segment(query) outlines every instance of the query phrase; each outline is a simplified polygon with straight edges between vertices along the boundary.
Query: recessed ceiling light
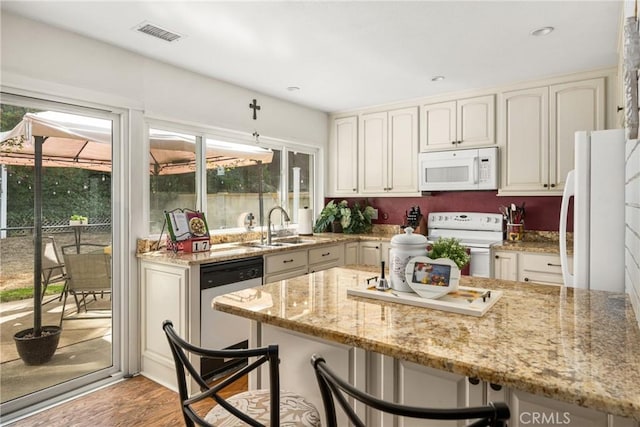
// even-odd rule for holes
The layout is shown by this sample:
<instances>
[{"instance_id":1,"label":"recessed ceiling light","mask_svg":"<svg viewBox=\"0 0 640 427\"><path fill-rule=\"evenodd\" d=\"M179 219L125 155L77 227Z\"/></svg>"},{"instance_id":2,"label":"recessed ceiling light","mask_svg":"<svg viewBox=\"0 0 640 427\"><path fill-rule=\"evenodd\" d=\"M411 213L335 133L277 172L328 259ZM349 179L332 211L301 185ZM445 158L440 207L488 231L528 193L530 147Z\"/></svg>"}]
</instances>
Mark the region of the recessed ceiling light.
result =
<instances>
[{"instance_id":1,"label":"recessed ceiling light","mask_svg":"<svg viewBox=\"0 0 640 427\"><path fill-rule=\"evenodd\" d=\"M288 89L286 90L293 92L293 91L297 91L300 90L300 87L296 86L290 86L286 88Z\"/></svg>"},{"instance_id":2,"label":"recessed ceiling light","mask_svg":"<svg viewBox=\"0 0 640 427\"><path fill-rule=\"evenodd\" d=\"M548 26L546 27L542 27L534 30L530 32L530 35L535 36L545 36L549 34L553 31L554 31L554 27Z\"/></svg>"},{"instance_id":3,"label":"recessed ceiling light","mask_svg":"<svg viewBox=\"0 0 640 427\"><path fill-rule=\"evenodd\" d=\"M446 78L443 76L436 76L431 79L431 80L435 82L444 80Z\"/></svg>"}]
</instances>

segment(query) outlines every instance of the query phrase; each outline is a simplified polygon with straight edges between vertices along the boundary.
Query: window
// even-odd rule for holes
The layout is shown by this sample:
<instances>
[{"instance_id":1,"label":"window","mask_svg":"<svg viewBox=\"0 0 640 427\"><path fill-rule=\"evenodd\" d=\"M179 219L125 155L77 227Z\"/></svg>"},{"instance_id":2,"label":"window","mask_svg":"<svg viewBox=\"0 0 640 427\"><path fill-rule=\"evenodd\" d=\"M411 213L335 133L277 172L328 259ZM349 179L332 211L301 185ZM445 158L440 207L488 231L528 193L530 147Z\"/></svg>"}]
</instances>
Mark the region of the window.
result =
<instances>
[{"instance_id":1,"label":"window","mask_svg":"<svg viewBox=\"0 0 640 427\"><path fill-rule=\"evenodd\" d=\"M197 209L196 202L196 144L201 139L197 136L184 133L174 132L152 128L149 132L149 144L150 148L149 159L150 183L150 232L155 233L160 233L164 223L164 212L178 207L183 208Z\"/></svg>"},{"instance_id":2,"label":"window","mask_svg":"<svg viewBox=\"0 0 640 427\"><path fill-rule=\"evenodd\" d=\"M315 155L313 150L295 151L280 142L276 145L261 141L260 147L248 139L240 143L227 141L223 136L213 136L198 132L173 132L153 127L149 130L150 152L150 231L157 234L162 230L164 222L164 211L180 208L186 208L204 211L210 231L235 229L240 231L250 225L259 228L262 208L263 225L266 225L266 214L274 206L283 206L288 212L293 224L297 223L297 209L306 206L313 207L314 197L314 169ZM281 224L281 216L273 214L273 222ZM197 168L199 164L204 172L200 175ZM165 159L173 159L171 164ZM200 183L199 176L203 177Z\"/></svg>"}]
</instances>

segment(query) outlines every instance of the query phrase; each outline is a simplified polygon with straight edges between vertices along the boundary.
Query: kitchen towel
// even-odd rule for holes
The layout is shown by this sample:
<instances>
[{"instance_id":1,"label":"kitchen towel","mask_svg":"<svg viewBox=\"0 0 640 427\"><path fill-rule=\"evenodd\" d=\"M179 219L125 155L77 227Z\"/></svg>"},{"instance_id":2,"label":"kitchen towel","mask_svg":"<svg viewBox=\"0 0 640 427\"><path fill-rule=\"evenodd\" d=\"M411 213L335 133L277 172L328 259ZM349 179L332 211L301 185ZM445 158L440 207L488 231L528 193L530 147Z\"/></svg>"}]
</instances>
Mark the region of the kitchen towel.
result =
<instances>
[{"instance_id":1,"label":"kitchen towel","mask_svg":"<svg viewBox=\"0 0 640 427\"><path fill-rule=\"evenodd\" d=\"M313 214L312 209L305 207L298 210L298 222L299 220L298 229L298 235L313 235Z\"/></svg>"}]
</instances>

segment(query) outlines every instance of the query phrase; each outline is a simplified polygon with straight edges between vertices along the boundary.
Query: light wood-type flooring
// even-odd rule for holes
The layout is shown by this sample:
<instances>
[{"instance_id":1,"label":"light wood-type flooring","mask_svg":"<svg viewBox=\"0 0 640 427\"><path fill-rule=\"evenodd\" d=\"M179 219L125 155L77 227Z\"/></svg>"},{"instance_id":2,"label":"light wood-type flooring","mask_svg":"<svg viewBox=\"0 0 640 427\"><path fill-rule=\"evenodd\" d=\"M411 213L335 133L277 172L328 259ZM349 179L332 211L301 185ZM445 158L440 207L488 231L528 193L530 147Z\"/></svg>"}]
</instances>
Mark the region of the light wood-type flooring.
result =
<instances>
[{"instance_id":1,"label":"light wood-type flooring","mask_svg":"<svg viewBox=\"0 0 640 427\"><path fill-rule=\"evenodd\" d=\"M59 427L80 427L89 426L93 427L134 426L181 426L185 424L180 407L178 394L142 376L136 376L95 392L8 425L14 427L32 427L36 426ZM225 392L231 395L247 390L246 376L245 379L229 386ZM212 405L207 402L203 402L198 408L206 413Z\"/></svg>"}]
</instances>

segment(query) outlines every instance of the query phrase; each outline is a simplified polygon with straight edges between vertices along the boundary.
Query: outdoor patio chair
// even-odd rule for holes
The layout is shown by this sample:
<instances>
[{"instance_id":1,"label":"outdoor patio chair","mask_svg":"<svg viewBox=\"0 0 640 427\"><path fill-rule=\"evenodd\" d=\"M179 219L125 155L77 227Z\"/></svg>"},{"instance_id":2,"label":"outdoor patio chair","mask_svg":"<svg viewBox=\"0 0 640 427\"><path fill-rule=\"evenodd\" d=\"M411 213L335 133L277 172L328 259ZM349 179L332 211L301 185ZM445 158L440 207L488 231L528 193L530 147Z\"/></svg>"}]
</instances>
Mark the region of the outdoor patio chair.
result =
<instances>
[{"instance_id":1,"label":"outdoor patio chair","mask_svg":"<svg viewBox=\"0 0 640 427\"><path fill-rule=\"evenodd\" d=\"M43 305L56 300L61 301L63 296L66 292L68 277L67 277L64 264L61 258L59 250L54 238L50 236L42 237L42 286L41 299ZM44 297L48 286L57 283L65 283L59 296L54 297L44 302Z\"/></svg>"},{"instance_id":2,"label":"outdoor patio chair","mask_svg":"<svg viewBox=\"0 0 640 427\"><path fill-rule=\"evenodd\" d=\"M65 311L67 298L69 294L73 295L76 303L77 313L81 312L81 303L84 307L85 313L89 311L87 304L87 297L93 296L97 293L106 294L111 294L111 264L110 255L98 252L96 253L64 254L64 258L68 279L67 288L67 292L65 293L61 320L75 319L79 317L65 317ZM95 316L98 317L112 317L110 316Z\"/></svg>"},{"instance_id":3,"label":"outdoor patio chair","mask_svg":"<svg viewBox=\"0 0 640 427\"><path fill-rule=\"evenodd\" d=\"M356 388L334 373L327 365L326 361L321 355L313 354L310 361L315 371L317 381L321 394L325 410L327 427L338 427L336 412L336 405L345 413L351 424L357 427L365 427L365 423L360 419L347 399L353 399L355 403L361 403L376 410L395 415L415 419L448 420L452 421L451 426L456 426L455 420L477 420L464 426L468 427L505 427L510 417L510 410L506 403L500 402L489 402L486 406L447 408L432 408L409 406L382 400ZM412 420L404 420L405 425L410 425ZM334 398L339 404L335 404Z\"/></svg>"},{"instance_id":4,"label":"outdoor patio chair","mask_svg":"<svg viewBox=\"0 0 640 427\"><path fill-rule=\"evenodd\" d=\"M227 426L248 425L256 427L277 427L281 425L305 427L320 427L320 415L315 406L302 396L295 393L280 390L279 369L279 349L277 345L248 349L206 349L192 345L178 336L170 320L164 320L163 326L175 363L181 408L186 426ZM211 386L189 360L196 357L203 357L231 359L243 359L250 358L248 364L234 371L219 382ZM221 392L224 388L246 376L265 363L269 378L269 388L245 391L226 398ZM200 401L210 401L213 407L206 415L200 415L207 409L199 410L193 407ZM196 382L201 392L194 391L190 397L187 384L188 380Z\"/></svg>"}]
</instances>

